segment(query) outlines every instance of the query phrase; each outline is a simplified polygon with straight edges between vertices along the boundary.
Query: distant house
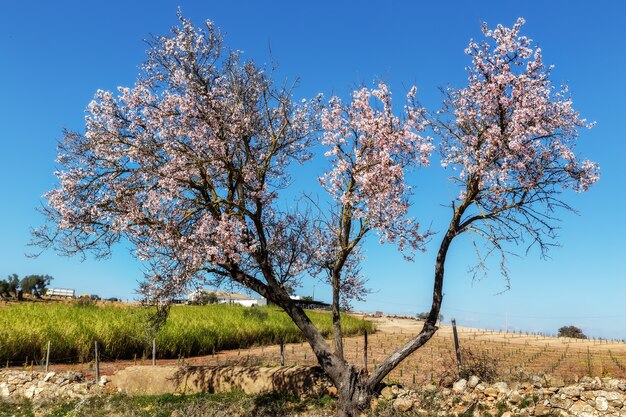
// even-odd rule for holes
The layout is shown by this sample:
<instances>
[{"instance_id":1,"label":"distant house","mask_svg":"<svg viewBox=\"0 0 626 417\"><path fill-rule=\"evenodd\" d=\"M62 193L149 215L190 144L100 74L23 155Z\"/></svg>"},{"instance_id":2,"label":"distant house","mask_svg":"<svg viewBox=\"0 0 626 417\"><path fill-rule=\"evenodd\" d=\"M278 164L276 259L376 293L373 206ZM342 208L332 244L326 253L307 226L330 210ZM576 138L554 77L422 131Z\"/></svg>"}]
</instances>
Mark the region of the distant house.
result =
<instances>
[{"instance_id":1,"label":"distant house","mask_svg":"<svg viewBox=\"0 0 626 417\"><path fill-rule=\"evenodd\" d=\"M239 293L233 293L222 291L215 291L203 289L199 289L188 295L188 300L192 302L203 296L210 294L214 294L216 297L219 303L239 304L247 307L256 306L265 306L267 303L265 298L261 297L258 299Z\"/></svg>"},{"instance_id":2,"label":"distant house","mask_svg":"<svg viewBox=\"0 0 626 417\"><path fill-rule=\"evenodd\" d=\"M48 290L47 288L45 295L48 296L55 297L74 298L75 296L75 290L71 289L57 288L49 288Z\"/></svg>"}]
</instances>

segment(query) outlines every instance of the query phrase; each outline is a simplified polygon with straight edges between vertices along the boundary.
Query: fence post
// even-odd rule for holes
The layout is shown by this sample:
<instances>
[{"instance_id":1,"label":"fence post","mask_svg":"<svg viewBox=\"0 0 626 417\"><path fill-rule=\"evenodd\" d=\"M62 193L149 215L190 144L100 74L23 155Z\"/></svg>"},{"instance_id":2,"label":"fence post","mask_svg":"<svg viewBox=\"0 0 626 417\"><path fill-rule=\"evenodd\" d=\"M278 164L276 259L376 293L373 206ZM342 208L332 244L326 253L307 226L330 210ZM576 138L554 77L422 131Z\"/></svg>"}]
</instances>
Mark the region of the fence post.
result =
<instances>
[{"instance_id":1,"label":"fence post","mask_svg":"<svg viewBox=\"0 0 626 417\"><path fill-rule=\"evenodd\" d=\"M95 346L95 362L96 380L96 384L99 383L99 376L100 378L99 371L99 361L98 346L98 342L96 341L94 342Z\"/></svg>"},{"instance_id":2,"label":"fence post","mask_svg":"<svg viewBox=\"0 0 626 417\"><path fill-rule=\"evenodd\" d=\"M49 369L49 365L50 349L51 343L52 342L48 341L47 346L46 358L45 367L45 371L47 374Z\"/></svg>"},{"instance_id":3,"label":"fence post","mask_svg":"<svg viewBox=\"0 0 626 417\"><path fill-rule=\"evenodd\" d=\"M366 329L364 332L364 368L367 373L368 367L368 333Z\"/></svg>"},{"instance_id":4,"label":"fence post","mask_svg":"<svg viewBox=\"0 0 626 417\"><path fill-rule=\"evenodd\" d=\"M451 320L453 331L454 341L457 360L459 371L461 370L462 366L462 362L460 349L455 319L453 317Z\"/></svg>"},{"instance_id":5,"label":"fence post","mask_svg":"<svg viewBox=\"0 0 626 417\"><path fill-rule=\"evenodd\" d=\"M284 366L285 362L285 356L284 341L281 337L280 344L280 365L283 366Z\"/></svg>"},{"instance_id":6,"label":"fence post","mask_svg":"<svg viewBox=\"0 0 626 417\"><path fill-rule=\"evenodd\" d=\"M152 365L155 366L156 366L156 340L157 339L153 338L152 345Z\"/></svg>"}]
</instances>

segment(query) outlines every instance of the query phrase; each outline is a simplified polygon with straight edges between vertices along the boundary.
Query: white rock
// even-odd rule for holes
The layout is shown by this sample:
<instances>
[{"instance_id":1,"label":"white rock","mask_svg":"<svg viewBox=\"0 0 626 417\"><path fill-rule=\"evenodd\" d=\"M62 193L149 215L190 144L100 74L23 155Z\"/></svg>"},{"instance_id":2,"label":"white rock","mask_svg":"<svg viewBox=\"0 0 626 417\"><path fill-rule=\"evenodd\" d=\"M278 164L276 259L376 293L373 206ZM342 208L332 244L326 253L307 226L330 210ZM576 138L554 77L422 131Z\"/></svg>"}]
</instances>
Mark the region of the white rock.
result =
<instances>
[{"instance_id":1,"label":"white rock","mask_svg":"<svg viewBox=\"0 0 626 417\"><path fill-rule=\"evenodd\" d=\"M565 410L572 406L573 402L573 400L562 395L556 395L549 399L551 407L561 408L559 409L565 409Z\"/></svg>"},{"instance_id":2,"label":"white rock","mask_svg":"<svg viewBox=\"0 0 626 417\"><path fill-rule=\"evenodd\" d=\"M51 378L55 376L57 374L54 372L48 372L43 379L43 382L48 382Z\"/></svg>"},{"instance_id":3,"label":"white rock","mask_svg":"<svg viewBox=\"0 0 626 417\"><path fill-rule=\"evenodd\" d=\"M10 392L7 384L3 382L4 383L0 383L0 397L4 398L8 398L10 394Z\"/></svg>"},{"instance_id":4,"label":"white rock","mask_svg":"<svg viewBox=\"0 0 626 417\"><path fill-rule=\"evenodd\" d=\"M582 393L582 389L578 386L573 385L575 386L570 386L564 387L559 390L559 394L562 394L569 397L580 397Z\"/></svg>"},{"instance_id":5,"label":"white rock","mask_svg":"<svg viewBox=\"0 0 626 417\"><path fill-rule=\"evenodd\" d=\"M479 384L480 380L477 376L473 375L469 378L467 386L472 389L474 388Z\"/></svg>"},{"instance_id":6,"label":"white rock","mask_svg":"<svg viewBox=\"0 0 626 417\"><path fill-rule=\"evenodd\" d=\"M604 411L608 410L609 405L607 400L605 397L601 396L595 399L595 408L599 411Z\"/></svg>"},{"instance_id":7,"label":"white rock","mask_svg":"<svg viewBox=\"0 0 626 417\"><path fill-rule=\"evenodd\" d=\"M36 387L34 386L32 386L25 390L24 395L27 399L32 399L34 396Z\"/></svg>"},{"instance_id":8,"label":"white rock","mask_svg":"<svg viewBox=\"0 0 626 417\"><path fill-rule=\"evenodd\" d=\"M492 385L492 386L500 392L498 393L506 394L504 395L508 395L510 391L506 382L497 382Z\"/></svg>"},{"instance_id":9,"label":"white rock","mask_svg":"<svg viewBox=\"0 0 626 417\"><path fill-rule=\"evenodd\" d=\"M452 391L453 391L457 393L461 393L464 392L467 386L467 380L463 379L457 381L453 384Z\"/></svg>"},{"instance_id":10,"label":"white rock","mask_svg":"<svg viewBox=\"0 0 626 417\"><path fill-rule=\"evenodd\" d=\"M572 414L578 417L596 417L598 414L596 410L588 404L582 401L579 401L573 404L568 411Z\"/></svg>"},{"instance_id":11,"label":"white rock","mask_svg":"<svg viewBox=\"0 0 626 417\"><path fill-rule=\"evenodd\" d=\"M403 397L401 398L397 398L393 403L393 409L397 411L404 412L409 411L413 406L413 400L409 398Z\"/></svg>"}]
</instances>

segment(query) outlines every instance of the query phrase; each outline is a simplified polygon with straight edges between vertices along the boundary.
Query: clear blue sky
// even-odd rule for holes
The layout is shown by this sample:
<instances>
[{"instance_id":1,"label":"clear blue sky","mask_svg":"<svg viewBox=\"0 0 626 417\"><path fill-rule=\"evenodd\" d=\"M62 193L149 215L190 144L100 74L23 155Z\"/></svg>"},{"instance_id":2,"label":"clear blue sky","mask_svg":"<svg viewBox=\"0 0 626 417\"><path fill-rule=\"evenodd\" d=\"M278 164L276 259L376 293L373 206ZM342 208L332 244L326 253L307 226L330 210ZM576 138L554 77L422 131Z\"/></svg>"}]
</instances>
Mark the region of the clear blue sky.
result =
<instances>
[{"instance_id":1,"label":"clear blue sky","mask_svg":"<svg viewBox=\"0 0 626 417\"><path fill-rule=\"evenodd\" d=\"M0 17L0 275L52 274L54 286L74 288L79 292L132 299L141 275L140 265L129 257L127 248L119 248L110 261L67 259L48 252L37 259L25 258L30 227L43 222L35 207L42 203L41 195L54 186L56 146L63 128L83 130L85 108L96 90L133 85L147 46L142 42L151 34L165 34L176 21L177 6L197 24L211 18L226 34L226 44L262 64L272 59L280 64L278 77L301 78L296 95L307 98L319 92L346 96L353 87L382 79L390 83L398 98L414 83L422 104L434 111L442 101L438 86L464 86L468 59L463 51L471 37L480 38L480 23L512 25L519 15L527 20L523 32L542 46L546 63L556 64L552 80L569 83L576 109L598 126L581 134L579 153L601 164L601 181L586 195L566 194L565 199L580 211L580 215L562 214L561 247L551 251L551 260L541 261L535 253L510 260L511 290L497 296L505 286L495 267L482 281L473 282L466 269L475 261L468 242L455 242L448 259L443 314L448 318L455 316L461 324L491 328L503 328L508 319L509 328L554 333L561 325L578 325L590 336L626 338L626 229L623 212L626 207L626 189L623 159L626 152L624 125L626 118L626 51L625 6L620 2L533 1L449 2L398 2L189 1L99 1L4 1ZM435 235L425 254L418 255L414 263L405 263L394 248L368 244L364 270L374 293L356 309L414 314L429 308L435 252L441 235ZM449 189L445 172L437 164L416 174L416 216L435 231L443 230L450 214L445 205L456 192ZM319 282L309 282L299 291L304 295L315 293L316 298L329 300L329 290ZM294 185L307 188L315 181L300 176ZM302 172L314 175L319 166L314 165Z\"/></svg>"}]
</instances>

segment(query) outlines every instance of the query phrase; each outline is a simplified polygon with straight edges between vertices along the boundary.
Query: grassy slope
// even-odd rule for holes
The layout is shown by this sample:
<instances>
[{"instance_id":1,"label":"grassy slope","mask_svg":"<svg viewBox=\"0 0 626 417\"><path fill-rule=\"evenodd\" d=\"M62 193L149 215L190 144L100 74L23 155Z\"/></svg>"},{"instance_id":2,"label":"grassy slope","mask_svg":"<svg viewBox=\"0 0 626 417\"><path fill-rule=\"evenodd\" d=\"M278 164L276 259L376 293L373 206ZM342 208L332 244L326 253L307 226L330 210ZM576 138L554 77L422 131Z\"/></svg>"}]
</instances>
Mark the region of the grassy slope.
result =
<instances>
[{"instance_id":1,"label":"grassy slope","mask_svg":"<svg viewBox=\"0 0 626 417\"><path fill-rule=\"evenodd\" d=\"M268 394L252 396L240 393L225 393L223 394L199 394L188 396L165 395L161 396L131 397L117 394L104 397L94 397L81 401L59 402L37 405L26 402L19 404L3 403L0 399L0 416L28 417L32 416L61 417L101 417L114 416L137 417L167 417L174 416L197 417L211 416L218 417L256 417L267 416L278 417L297 416L306 417L330 416L334 414L335 399L328 397L317 399L302 399L276 394Z\"/></svg>"},{"instance_id":2,"label":"grassy slope","mask_svg":"<svg viewBox=\"0 0 626 417\"><path fill-rule=\"evenodd\" d=\"M104 359L128 359L149 350L154 336L148 324L150 312L144 308L109 306L102 307L44 303L24 303L0 309L0 363L7 361L22 361L26 358L43 358L48 339L51 343L51 360L57 362L72 362L91 359L94 339L99 342L101 354ZM167 323L156 335L159 357L175 358L180 355L189 356L206 354L225 349L243 348L256 345L276 344L280 340L291 342L303 340L299 331L284 312L273 307L251 308L223 304L206 306L176 306L172 308ZM372 330L372 323L349 316L344 316L344 327L347 336ZM330 314L310 312L310 317L323 334L330 335L332 326Z\"/></svg>"}]
</instances>

